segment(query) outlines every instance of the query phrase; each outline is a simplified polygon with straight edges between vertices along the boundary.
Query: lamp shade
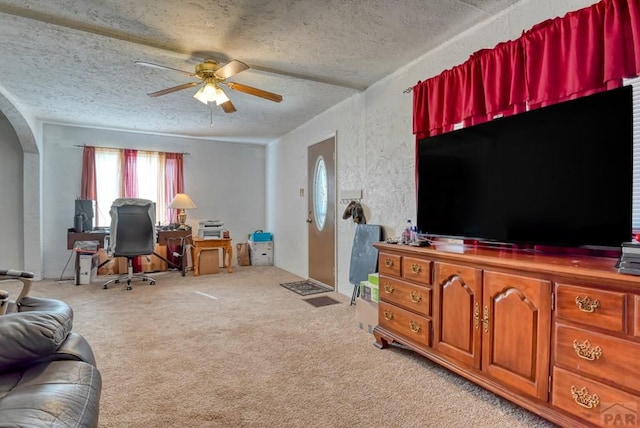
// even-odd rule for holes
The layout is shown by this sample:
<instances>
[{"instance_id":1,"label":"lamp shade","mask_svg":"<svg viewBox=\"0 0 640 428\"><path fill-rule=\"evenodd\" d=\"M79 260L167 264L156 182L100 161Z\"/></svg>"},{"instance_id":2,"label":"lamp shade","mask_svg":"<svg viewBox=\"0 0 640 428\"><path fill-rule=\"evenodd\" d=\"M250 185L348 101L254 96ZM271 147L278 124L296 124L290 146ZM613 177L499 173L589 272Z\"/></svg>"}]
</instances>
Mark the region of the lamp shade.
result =
<instances>
[{"instance_id":1,"label":"lamp shade","mask_svg":"<svg viewBox=\"0 0 640 428\"><path fill-rule=\"evenodd\" d=\"M215 101L218 97L217 91L219 90L216 85L210 82L208 82L196 92L193 97L195 98L204 104Z\"/></svg>"},{"instance_id":2,"label":"lamp shade","mask_svg":"<svg viewBox=\"0 0 640 428\"><path fill-rule=\"evenodd\" d=\"M177 193L171 202L168 207L174 209L194 209L198 207L195 204L187 194L183 193Z\"/></svg>"}]
</instances>

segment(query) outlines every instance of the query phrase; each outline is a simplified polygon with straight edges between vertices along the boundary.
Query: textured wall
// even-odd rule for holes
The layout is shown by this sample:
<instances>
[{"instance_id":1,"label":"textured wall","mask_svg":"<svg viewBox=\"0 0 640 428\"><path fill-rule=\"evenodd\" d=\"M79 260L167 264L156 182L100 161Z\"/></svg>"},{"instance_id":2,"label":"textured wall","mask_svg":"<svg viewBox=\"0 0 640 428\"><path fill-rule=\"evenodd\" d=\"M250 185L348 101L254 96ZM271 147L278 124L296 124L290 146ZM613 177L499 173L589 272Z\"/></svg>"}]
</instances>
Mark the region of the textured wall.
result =
<instances>
[{"instance_id":1,"label":"textured wall","mask_svg":"<svg viewBox=\"0 0 640 428\"><path fill-rule=\"evenodd\" d=\"M362 189L366 215L369 223L383 225L386 237L394 237L400 234L407 219L415 220L416 211L414 173L414 137L412 133L412 95L403 93L404 89L465 61L470 54L480 49L493 47L499 42L519 37L523 31L544 20L593 4L590 0L534 0L522 2L503 13L453 39L355 96L324 113L270 145L267 152L268 205L267 210L268 227L275 235L275 264L306 278L308 271L306 227L305 221L307 208L306 198L299 198L298 188L306 186L306 147L337 131L337 196L344 189ZM352 222L341 220L343 205L338 204L337 259L337 274L338 292L349 295L353 288L348 282L350 253L355 226Z\"/></svg>"}]
</instances>

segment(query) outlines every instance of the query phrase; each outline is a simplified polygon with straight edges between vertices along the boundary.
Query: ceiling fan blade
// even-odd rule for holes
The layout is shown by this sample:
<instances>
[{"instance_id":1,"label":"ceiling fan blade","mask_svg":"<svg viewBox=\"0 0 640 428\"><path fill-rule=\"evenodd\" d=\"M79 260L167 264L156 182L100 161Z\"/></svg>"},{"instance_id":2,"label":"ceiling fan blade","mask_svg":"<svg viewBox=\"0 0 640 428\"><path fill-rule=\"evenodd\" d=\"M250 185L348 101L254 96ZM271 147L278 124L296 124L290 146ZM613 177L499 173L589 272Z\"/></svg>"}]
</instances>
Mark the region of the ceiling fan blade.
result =
<instances>
[{"instance_id":1,"label":"ceiling fan blade","mask_svg":"<svg viewBox=\"0 0 640 428\"><path fill-rule=\"evenodd\" d=\"M190 82L188 83L182 84L177 86L158 91L157 92L149 93L148 96L152 97L156 97L168 94L174 92L193 87L194 86L201 84L201 82Z\"/></svg>"},{"instance_id":2,"label":"ceiling fan blade","mask_svg":"<svg viewBox=\"0 0 640 428\"><path fill-rule=\"evenodd\" d=\"M223 83L233 90L260 97L271 101L278 102L282 101L283 97L281 95L259 89L245 85L237 83L231 82L225 82Z\"/></svg>"},{"instance_id":3,"label":"ceiling fan blade","mask_svg":"<svg viewBox=\"0 0 640 428\"><path fill-rule=\"evenodd\" d=\"M221 106L225 113L232 113L237 111L234 105L233 105L231 101L228 101L223 103L222 102Z\"/></svg>"},{"instance_id":4,"label":"ceiling fan blade","mask_svg":"<svg viewBox=\"0 0 640 428\"><path fill-rule=\"evenodd\" d=\"M233 60L217 70L216 70L214 74L216 78L223 80L243 71L248 70L249 66L241 61Z\"/></svg>"},{"instance_id":5,"label":"ceiling fan blade","mask_svg":"<svg viewBox=\"0 0 640 428\"><path fill-rule=\"evenodd\" d=\"M168 70L179 72L187 75L191 77L195 77L195 74L193 73L178 69L162 65L141 61L135 61L135 64L138 65L154 68Z\"/></svg>"}]
</instances>

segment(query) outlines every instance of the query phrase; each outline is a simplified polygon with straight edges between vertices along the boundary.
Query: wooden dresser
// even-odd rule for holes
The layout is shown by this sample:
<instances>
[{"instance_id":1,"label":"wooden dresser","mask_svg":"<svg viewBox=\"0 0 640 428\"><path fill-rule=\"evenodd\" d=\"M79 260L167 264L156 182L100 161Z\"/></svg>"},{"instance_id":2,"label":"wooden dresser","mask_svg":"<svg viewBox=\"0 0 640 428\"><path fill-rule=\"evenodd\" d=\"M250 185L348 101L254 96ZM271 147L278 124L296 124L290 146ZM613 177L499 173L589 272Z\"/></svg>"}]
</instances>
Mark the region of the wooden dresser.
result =
<instances>
[{"instance_id":1,"label":"wooden dresser","mask_svg":"<svg viewBox=\"0 0 640 428\"><path fill-rule=\"evenodd\" d=\"M640 426L640 277L618 274L615 268L616 259L591 257L553 256L530 252L481 248L445 243L426 248L378 243L380 281L379 324L374 330L377 346L384 348L393 342L400 343L476 383L561 426Z\"/></svg>"}]
</instances>

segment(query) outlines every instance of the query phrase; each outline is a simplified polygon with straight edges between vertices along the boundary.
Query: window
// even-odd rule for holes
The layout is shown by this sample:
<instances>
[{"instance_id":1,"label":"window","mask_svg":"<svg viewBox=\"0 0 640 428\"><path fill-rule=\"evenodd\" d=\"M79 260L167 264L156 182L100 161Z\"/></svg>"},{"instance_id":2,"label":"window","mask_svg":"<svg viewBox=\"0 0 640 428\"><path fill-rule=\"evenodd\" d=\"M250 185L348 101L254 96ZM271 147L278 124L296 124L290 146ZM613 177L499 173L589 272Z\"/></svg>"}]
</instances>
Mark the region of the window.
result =
<instances>
[{"instance_id":1,"label":"window","mask_svg":"<svg viewBox=\"0 0 640 428\"><path fill-rule=\"evenodd\" d=\"M323 230L325 224L327 212L328 199L327 178L327 172L323 156L320 156L316 163L313 194L314 207L316 222L316 226L320 231Z\"/></svg>"},{"instance_id":2,"label":"window","mask_svg":"<svg viewBox=\"0 0 640 428\"><path fill-rule=\"evenodd\" d=\"M96 227L109 227L111 220L109 212L112 202L116 199L122 197L132 197L148 199L156 203L156 219L162 225L176 220L176 212L167 208L175 194L183 191L182 162L182 154L102 148L95 148L95 197L97 210L96 215Z\"/></svg>"}]
</instances>

